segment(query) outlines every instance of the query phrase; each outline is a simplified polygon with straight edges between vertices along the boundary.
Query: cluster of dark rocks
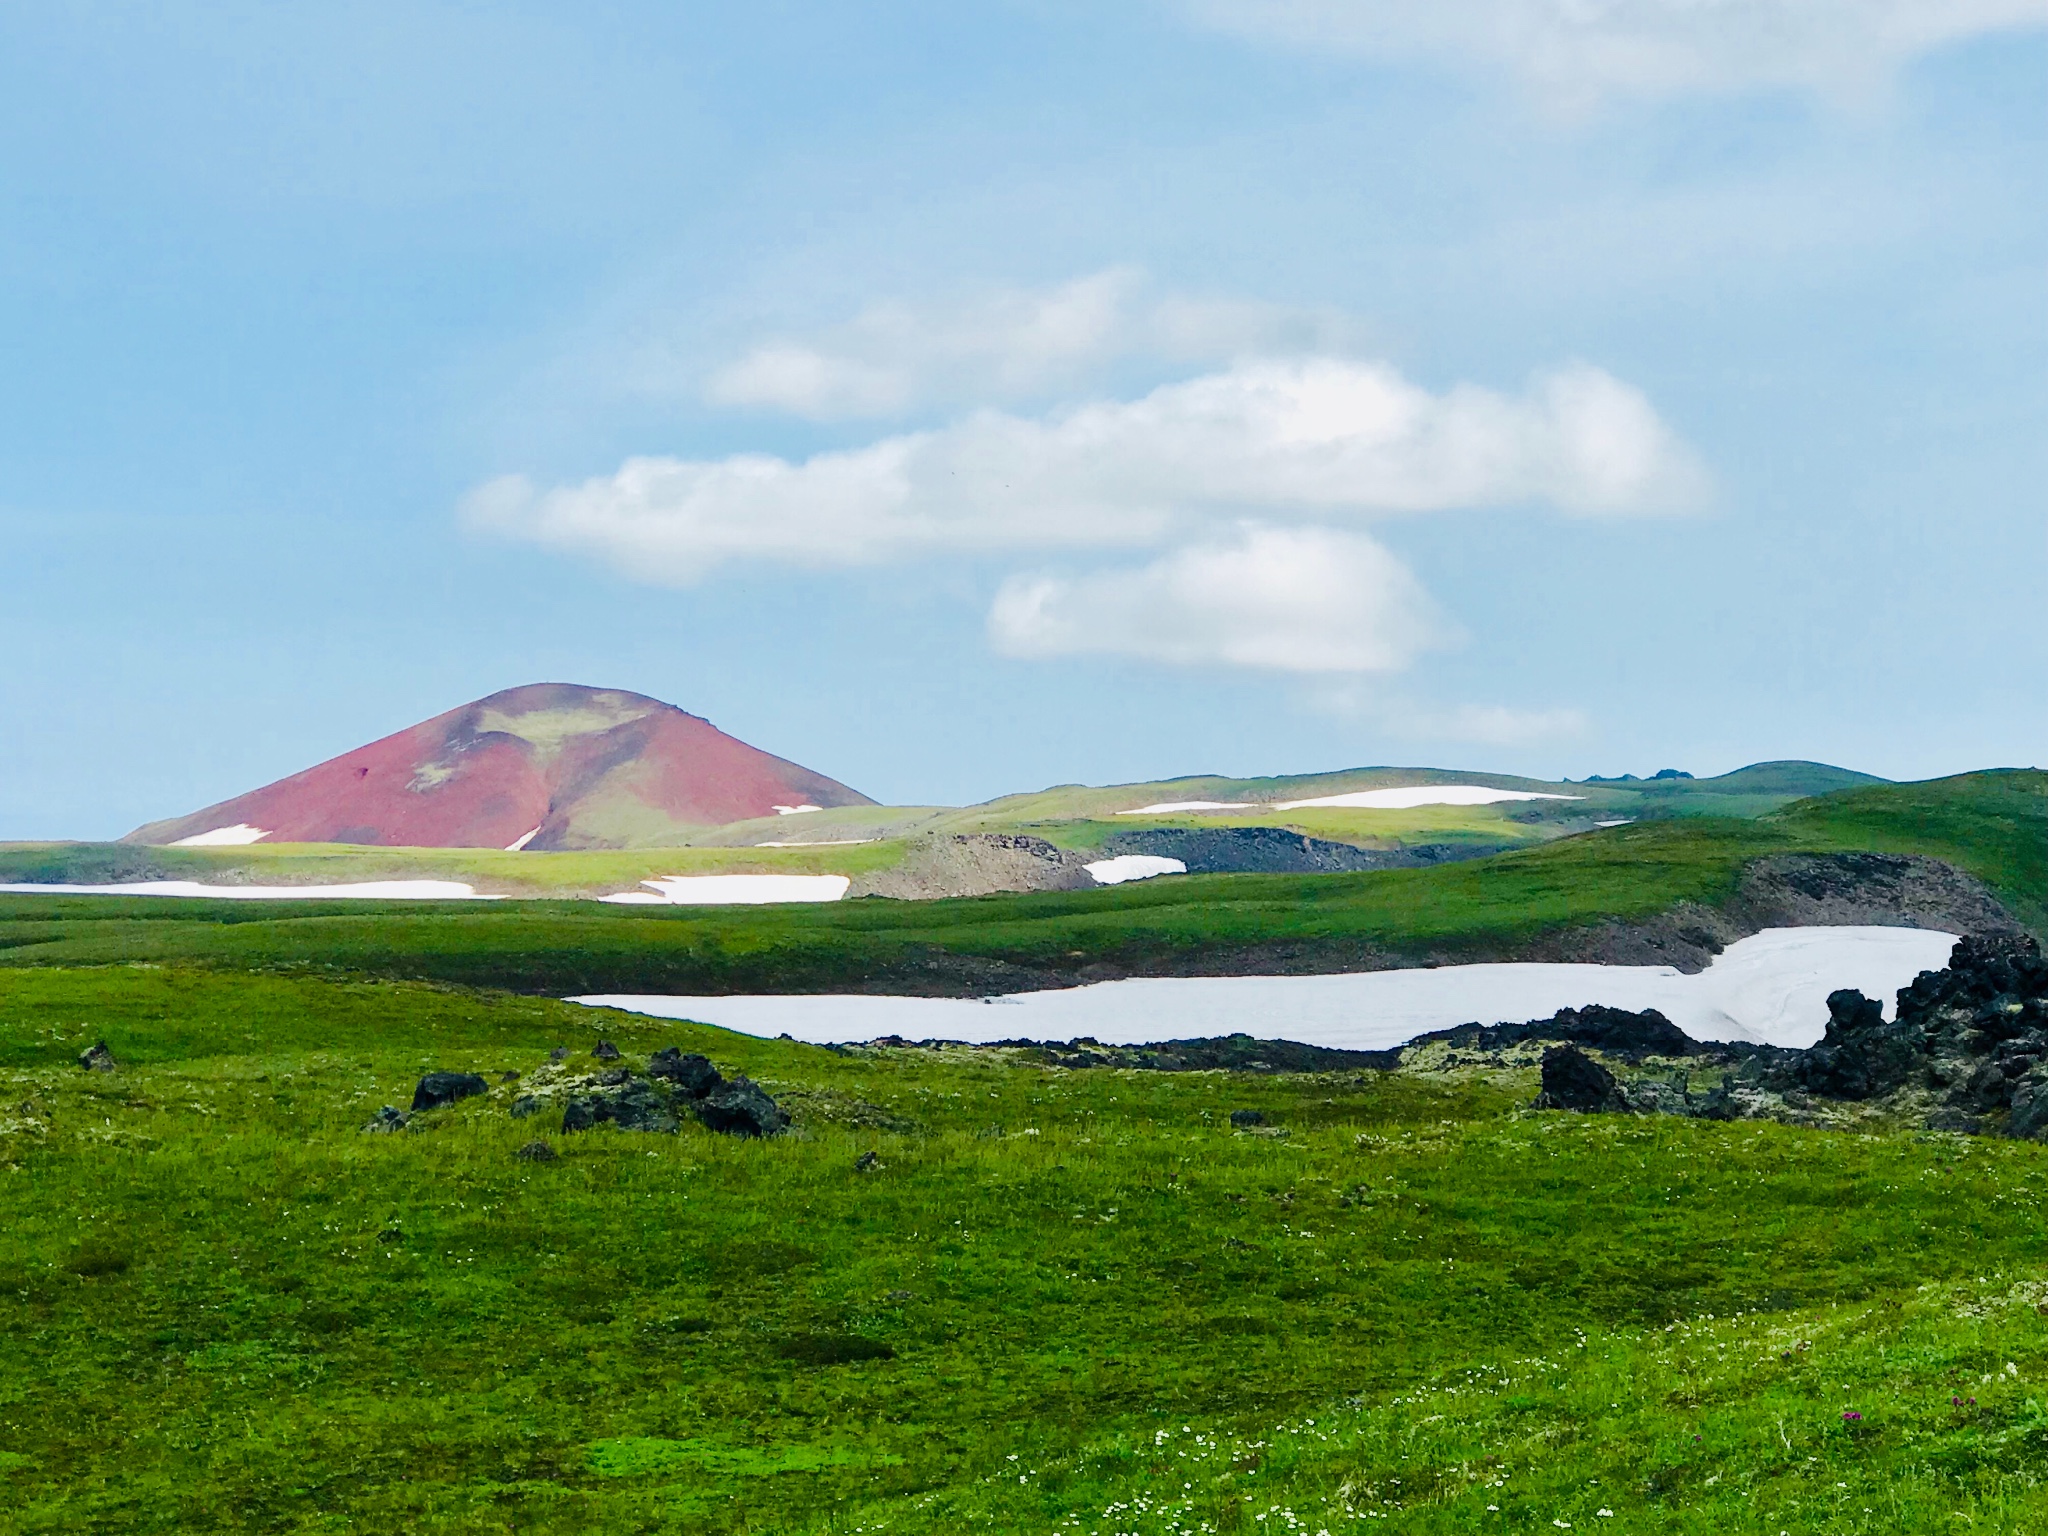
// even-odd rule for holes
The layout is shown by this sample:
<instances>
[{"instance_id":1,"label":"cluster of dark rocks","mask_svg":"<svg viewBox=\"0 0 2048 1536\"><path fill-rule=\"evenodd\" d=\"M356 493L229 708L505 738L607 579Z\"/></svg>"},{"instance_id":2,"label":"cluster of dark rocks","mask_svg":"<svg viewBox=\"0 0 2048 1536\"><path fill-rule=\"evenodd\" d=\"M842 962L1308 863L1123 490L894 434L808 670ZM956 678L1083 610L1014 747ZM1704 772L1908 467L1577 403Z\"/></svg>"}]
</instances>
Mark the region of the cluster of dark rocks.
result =
<instances>
[{"instance_id":1,"label":"cluster of dark rocks","mask_svg":"<svg viewBox=\"0 0 2048 1536\"><path fill-rule=\"evenodd\" d=\"M574 1133L605 1123L633 1131L675 1133L686 1116L717 1132L744 1137L768 1137L781 1134L790 1125L789 1115L762 1089L742 1074L726 1080L706 1057L671 1047L653 1053L643 1074L625 1065L609 1065L594 1075L572 1080L561 1097L563 1133ZM405 1130L413 1115L489 1092L487 1079L475 1073L440 1071L425 1073L416 1086L410 1112L386 1105L363 1128L366 1133L393 1133ZM516 1098L510 1109L515 1119L541 1114L549 1101L531 1092ZM591 1055L601 1063L621 1063L623 1054L610 1041L600 1041ZM542 1141L521 1149L520 1156L539 1161L553 1160L554 1152ZM560 1067L568 1053L559 1047L549 1058L550 1069ZM520 1074L508 1071L502 1079L515 1082Z\"/></svg>"},{"instance_id":2,"label":"cluster of dark rocks","mask_svg":"<svg viewBox=\"0 0 2048 1536\"><path fill-rule=\"evenodd\" d=\"M790 1118L763 1089L741 1074L727 1081L705 1056L670 1047L652 1054L644 1075L624 1066L611 1067L564 1099L562 1128L565 1133L586 1130L603 1123L627 1130L674 1134L686 1115L714 1131L744 1137L771 1137L786 1131ZM514 1102L514 1116L532 1115L543 1107L538 1099L529 1095ZM619 1061L615 1047L606 1055L607 1042L599 1042L598 1060Z\"/></svg>"},{"instance_id":3,"label":"cluster of dark rocks","mask_svg":"<svg viewBox=\"0 0 2048 1536\"><path fill-rule=\"evenodd\" d=\"M1828 1110L1856 1106L1916 1119L1930 1129L2048 1139L2048 962L2030 936L1964 937L1944 970L1924 972L1899 994L1894 1019L1885 1020L1881 1003L1848 988L1829 995L1829 1020L1823 1040L1806 1050L1686 1041L1660 1014L1625 1015L1616 1010L1583 1010L1526 1025L1444 1032L1477 1049L1498 1049L1527 1040L1557 1041L1543 1056L1539 1107L1591 1112L1655 1112L1713 1119L1766 1118L1828 1124ZM1620 1077L1587 1053L1587 1047L1636 1065L1648 1057L1683 1058L1690 1070L1668 1077Z\"/></svg>"}]
</instances>

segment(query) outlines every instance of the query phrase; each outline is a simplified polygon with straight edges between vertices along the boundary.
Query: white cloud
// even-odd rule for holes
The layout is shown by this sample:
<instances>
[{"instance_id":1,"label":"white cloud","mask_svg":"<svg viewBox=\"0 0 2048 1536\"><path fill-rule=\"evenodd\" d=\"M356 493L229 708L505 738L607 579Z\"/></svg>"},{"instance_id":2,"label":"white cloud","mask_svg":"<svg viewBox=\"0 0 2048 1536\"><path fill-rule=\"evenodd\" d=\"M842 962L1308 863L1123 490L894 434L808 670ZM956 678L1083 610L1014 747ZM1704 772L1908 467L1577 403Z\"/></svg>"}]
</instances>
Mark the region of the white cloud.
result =
<instances>
[{"instance_id":1,"label":"white cloud","mask_svg":"<svg viewBox=\"0 0 2048 1536\"><path fill-rule=\"evenodd\" d=\"M2004 30L2048 26L2048 0L1190 0L1195 15L1209 23L1247 34L1377 58L1437 57L1501 67L1519 75L1552 104L1570 111L1609 100L1791 87L1843 98L1868 94L1914 57L1948 43Z\"/></svg>"},{"instance_id":2,"label":"white cloud","mask_svg":"<svg viewBox=\"0 0 2048 1536\"><path fill-rule=\"evenodd\" d=\"M464 505L473 527L608 559L634 578L682 585L731 560L767 560L821 568L943 553L1164 546L1249 517L1274 524L1543 501L1571 514L1627 515L1682 510L1702 500L1708 480L1697 461L1641 394L1597 368L1577 363L1539 377L1519 398L1464 384L1434 395L1385 366L1315 359L1251 363L1158 389L1134 401L1100 401L1037 418L985 410L945 429L900 435L797 462L756 454L714 460L632 459L614 475L544 491L515 476L482 485Z\"/></svg>"},{"instance_id":3,"label":"white cloud","mask_svg":"<svg viewBox=\"0 0 2048 1536\"><path fill-rule=\"evenodd\" d=\"M989 634L997 651L1021 658L1105 653L1177 665L1221 665L1311 673L1396 671L1422 651L1455 636L1413 574L1383 546L1365 535L1310 528L1252 527L1231 540L1178 550L1142 568L1099 572L1076 578L1037 576L1011 578L1000 590L989 616Z\"/></svg>"},{"instance_id":4,"label":"white cloud","mask_svg":"<svg viewBox=\"0 0 2048 1536\"><path fill-rule=\"evenodd\" d=\"M1353 336L1358 328L1335 314L1243 301L1155 293L1142 271L1120 266L1041 290L999 290L948 302L874 304L847 323L809 338L781 338L764 343L712 374L705 392L714 404L772 409L821 420L895 415L938 400L1012 401L1075 385L1120 358L1209 363L1246 355L1323 349Z\"/></svg>"}]
</instances>

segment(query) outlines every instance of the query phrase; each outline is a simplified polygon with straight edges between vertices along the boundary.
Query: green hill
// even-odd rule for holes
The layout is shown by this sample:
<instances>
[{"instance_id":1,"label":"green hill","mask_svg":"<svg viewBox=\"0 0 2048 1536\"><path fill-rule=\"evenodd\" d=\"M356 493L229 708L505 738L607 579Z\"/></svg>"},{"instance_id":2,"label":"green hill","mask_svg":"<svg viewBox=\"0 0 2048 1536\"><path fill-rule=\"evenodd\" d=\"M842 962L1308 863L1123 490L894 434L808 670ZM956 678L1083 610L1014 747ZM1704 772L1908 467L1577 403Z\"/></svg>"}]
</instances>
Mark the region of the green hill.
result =
<instances>
[{"instance_id":1,"label":"green hill","mask_svg":"<svg viewBox=\"0 0 2048 1536\"><path fill-rule=\"evenodd\" d=\"M236 968L310 967L550 993L1005 989L1087 974L1091 967L1161 973L1242 968L1339 968L1372 960L1495 959L1542 938L1611 921L1646 921L1684 902L1712 908L1730 900L1751 861L1776 853L1866 850L1937 857L1983 879L2017 916L2040 931L2048 917L2048 774L2015 769L1908 785L1852 789L1753 820L1696 816L1644 821L1443 867L1358 874L1197 876L1096 890L924 902L869 901L747 909L615 908L582 903L508 902L481 909L371 904L222 903L111 898L0 897L0 965L181 961Z\"/></svg>"}]
</instances>

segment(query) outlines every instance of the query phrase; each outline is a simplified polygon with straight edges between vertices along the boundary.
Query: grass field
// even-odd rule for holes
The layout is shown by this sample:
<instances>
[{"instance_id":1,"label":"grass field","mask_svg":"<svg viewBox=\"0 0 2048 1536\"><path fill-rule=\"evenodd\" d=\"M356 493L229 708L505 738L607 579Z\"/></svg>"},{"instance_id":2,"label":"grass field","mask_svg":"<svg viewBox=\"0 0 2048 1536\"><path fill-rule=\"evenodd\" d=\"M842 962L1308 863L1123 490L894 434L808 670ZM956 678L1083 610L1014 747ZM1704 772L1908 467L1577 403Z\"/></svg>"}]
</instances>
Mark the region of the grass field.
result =
<instances>
[{"instance_id":1,"label":"grass field","mask_svg":"<svg viewBox=\"0 0 2048 1536\"><path fill-rule=\"evenodd\" d=\"M1520 1532L2025 1532L2048 1520L2048 1259L2043 1146L1926 1135L1848 1136L1761 1125L1530 1114L1526 1080L1069 1073L961 1051L845 1055L515 997L407 984L121 966L0 971L0 1478L0 1531ZM557 1043L583 1054L602 1030L632 1057L672 1042L763 1080L796 1112L798 1134L769 1143L598 1130L571 1137L507 1114L508 1085L381 1137L357 1129L428 1067L531 1072ZM1229 1111L1259 1107L1285 1135L1233 1133ZM75 1053L104 1038L123 1068L84 1074ZM513 1156L536 1133L563 1151L552 1165Z\"/></svg>"},{"instance_id":2,"label":"grass field","mask_svg":"<svg viewBox=\"0 0 2048 1536\"><path fill-rule=\"evenodd\" d=\"M1767 852L1867 848L1939 855L1981 876L2037 927L2048 910L2048 775L2008 773L1850 791L1761 817L1656 820L1452 867L1357 876L1193 878L1071 895L696 912L515 902L478 909L17 898L0 907L0 1533L133 1531L1298 1533L1411 1532L2033 1532L2048 1523L2048 1147L1914 1132L1849 1136L1772 1124L1534 1114L1527 1072L1266 1075L1059 1071L1012 1052L838 1052L572 1007L526 991L825 986L916 976L939 956L1011 963L1345 945L1476 953L1507 938L1726 897L1747 861ZM584 1060L600 1032L635 1060L671 1043L761 1080L796 1117L784 1139L558 1131L559 1114L514 1120L508 1102L557 1044ZM495 1089L384 1137L359 1128L433 1067L483 1072ZM77 1053L104 1039L121 1069L82 1072ZM553 1163L514 1155L538 1134L563 1154ZM1270 1126L1234 1132L1238 1108L1261 1109Z\"/></svg>"},{"instance_id":3,"label":"grass field","mask_svg":"<svg viewBox=\"0 0 2048 1536\"><path fill-rule=\"evenodd\" d=\"M1071 851L1091 854L1121 835L1162 828L1282 827L1307 836L1381 850L1444 844L1482 852L1528 845L1589 830L1602 820L1686 816L1757 818L1804 796L1878 781L1816 763L1761 764L1713 779L1554 784L1505 776L1422 769L1361 769L1342 773L1259 779L1198 778L1102 788L1062 786L967 807L845 807L680 832L657 815L668 843L606 851L564 852L267 844L212 849L81 843L0 844L0 881L83 884L179 879L225 884L330 884L397 879L439 879L467 882L483 893L535 899L583 899L635 888L642 880L667 875L786 873L865 875L895 867L915 839L992 833L1034 836ZM1119 813L1160 801L1252 799L1267 802L1417 783L1469 783L1571 797L1470 807L1431 806L1396 810L1335 808L1131 816ZM787 849L762 846L792 840L812 845ZM622 841L634 841L631 826L612 829Z\"/></svg>"},{"instance_id":4,"label":"grass field","mask_svg":"<svg viewBox=\"0 0 2048 1536\"><path fill-rule=\"evenodd\" d=\"M570 995L587 992L823 991L870 987L916 990L952 961L1073 972L1097 962L1132 969L1193 965L1234 955L1484 957L1539 935L1612 918L1643 919L1684 901L1714 904L1730 895L1746 862L1772 852L1869 848L1939 856L1986 880L2024 922L2048 931L2048 773L2019 770L1856 790L1798 803L1763 819L1689 817L1641 822L1494 857L1435 868L1332 876L1202 876L1090 891L929 902L858 901L831 905L732 909L617 908L536 901L451 909L377 904L240 904L109 898L0 897L0 966L152 961L257 969L308 968Z\"/></svg>"}]
</instances>

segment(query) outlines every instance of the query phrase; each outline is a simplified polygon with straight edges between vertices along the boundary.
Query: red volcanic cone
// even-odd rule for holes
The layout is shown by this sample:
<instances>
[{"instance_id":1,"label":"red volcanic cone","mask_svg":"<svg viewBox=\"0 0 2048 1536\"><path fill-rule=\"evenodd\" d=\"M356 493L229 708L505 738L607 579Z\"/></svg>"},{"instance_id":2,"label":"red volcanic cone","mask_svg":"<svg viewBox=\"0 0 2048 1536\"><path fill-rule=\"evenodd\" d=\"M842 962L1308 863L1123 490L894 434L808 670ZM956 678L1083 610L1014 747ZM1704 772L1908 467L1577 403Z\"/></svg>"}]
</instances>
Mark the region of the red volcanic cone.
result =
<instances>
[{"instance_id":1,"label":"red volcanic cone","mask_svg":"<svg viewBox=\"0 0 2048 1536\"><path fill-rule=\"evenodd\" d=\"M125 841L161 845L231 829L222 841L325 842L392 846L614 848L659 842L676 831L772 815L780 808L867 805L875 802L841 784L726 735L701 718L637 693L559 684L535 684L498 693L226 802L132 832Z\"/></svg>"}]
</instances>

